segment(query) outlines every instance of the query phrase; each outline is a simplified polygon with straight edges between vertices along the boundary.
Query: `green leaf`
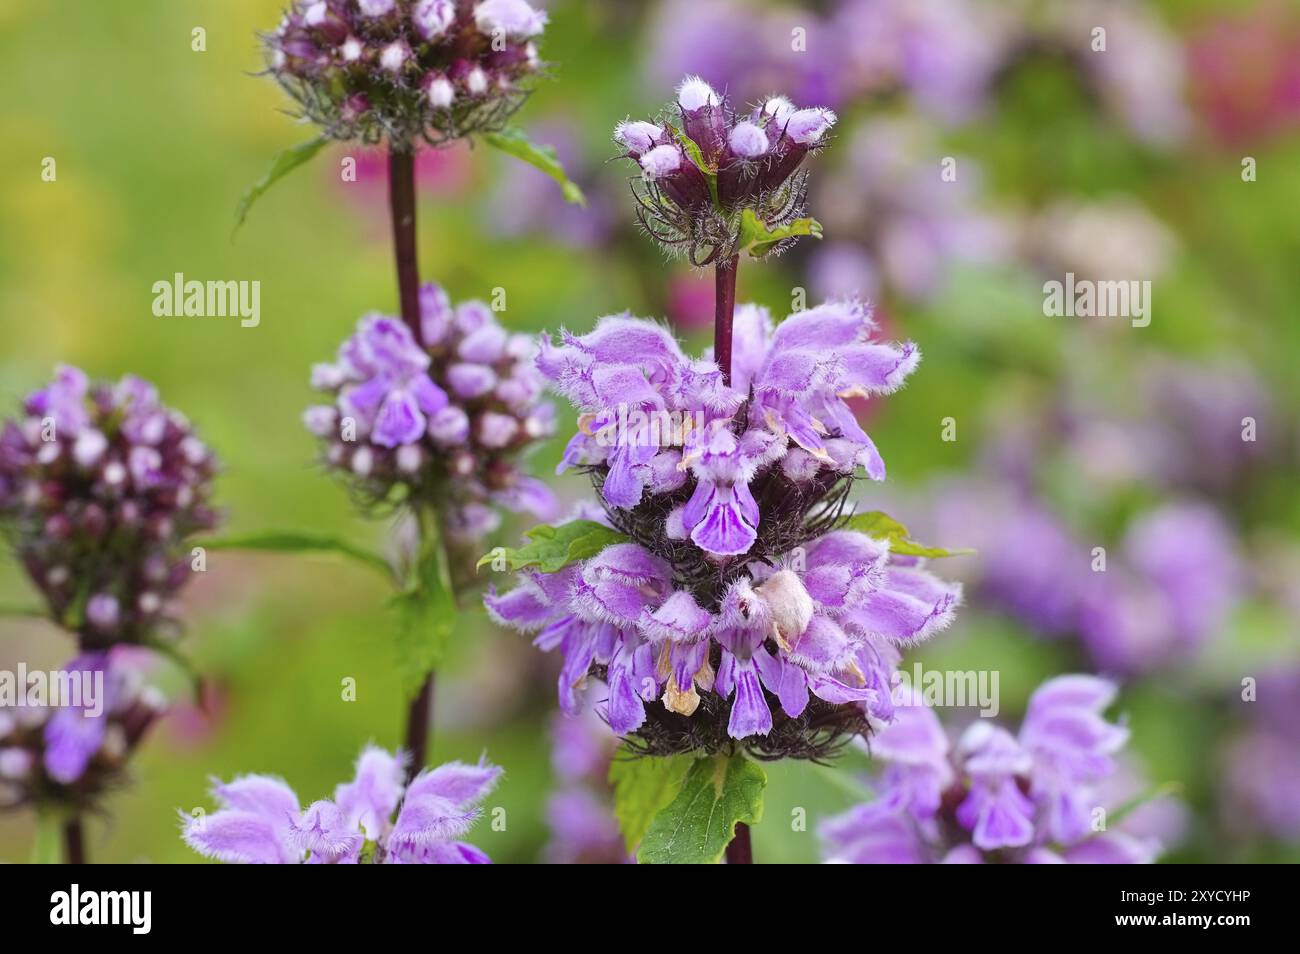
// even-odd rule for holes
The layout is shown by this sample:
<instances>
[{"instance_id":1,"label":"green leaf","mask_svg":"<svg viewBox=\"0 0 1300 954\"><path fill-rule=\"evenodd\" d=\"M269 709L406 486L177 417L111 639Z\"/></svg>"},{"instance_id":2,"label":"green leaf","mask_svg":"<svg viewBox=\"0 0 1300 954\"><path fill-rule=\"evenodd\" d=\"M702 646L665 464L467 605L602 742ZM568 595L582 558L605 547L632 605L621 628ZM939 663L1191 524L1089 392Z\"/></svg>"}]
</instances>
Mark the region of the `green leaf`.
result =
<instances>
[{"instance_id":1,"label":"green leaf","mask_svg":"<svg viewBox=\"0 0 1300 954\"><path fill-rule=\"evenodd\" d=\"M390 606L397 614L396 650L404 689L409 698L416 695L425 677L442 662L458 614L447 558L436 517L421 509L416 512L419 524L420 552L412 576L403 591L390 600Z\"/></svg>"},{"instance_id":2,"label":"green leaf","mask_svg":"<svg viewBox=\"0 0 1300 954\"><path fill-rule=\"evenodd\" d=\"M50 614L37 606L22 605L0 604L0 617L45 619L49 618Z\"/></svg>"},{"instance_id":3,"label":"green leaf","mask_svg":"<svg viewBox=\"0 0 1300 954\"><path fill-rule=\"evenodd\" d=\"M935 558L968 555L974 555L976 551L970 548L945 548L924 545L910 539L907 528L889 515L879 511L871 511L849 517L843 528L866 534L874 539L889 541L891 553L910 556Z\"/></svg>"},{"instance_id":4,"label":"green leaf","mask_svg":"<svg viewBox=\"0 0 1300 954\"><path fill-rule=\"evenodd\" d=\"M319 137L282 151L276 157L267 173L247 190L241 198L236 210L236 219L235 230L242 226L252 205L279 180L311 159L328 144L329 138Z\"/></svg>"},{"instance_id":5,"label":"green leaf","mask_svg":"<svg viewBox=\"0 0 1300 954\"><path fill-rule=\"evenodd\" d=\"M643 838L638 858L640 863L718 863L734 835L737 822L754 825L761 820L767 775L758 764L739 755L699 759L691 766L678 793L671 803L654 817Z\"/></svg>"},{"instance_id":6,"label":"green leaf","mask_svg":"<svg viewBox=\"0 0 1300 954\"><path fill-rule=\"evenodd\" d=\"M694 164L705 176L710 192L711 201L715 209L721 210L718 189L716 169L708 165L704 159L700 146L688 136L683 133L677 137L678 143Z\"/></svg>"},{"instance_id":7,"label":"green leaf","mask_svg":"<svg viewBox=\"0 0 1300 954\"><path fill-rule=\"evenodd\" d=\"M559 184L564 198L568 202L582 206L587 203L579 186L569 179L553 147L533 143L524 131L516 127L510 127L500 132L484 134L482 138L489 145L535 167Z\"/></svg>"},{"instance_id":8,"label":"green leaf","mask_svg":"<svg viewBox=\"0 0 1300 954\"><path fill-rule=\"evenodd\" d=\"M485 555L477 562L476 569L502 559L505 563L505 571L513 572L526 567L537 566L542 572L553 573L574 562L595 556L607 546L629 540L627 536L593 521L587 520L574 520L556 527L544 524L536 526L525 533L530 542L518 549L499 547Z\"/></svg>"},{"instance_id":9,"label":"green leaf","mask_svg":"<svg viewBox=\"0 0 1300 954\"><path fill-rule=\"evenodd\" d=\"M654 818L671 803L680 790L684 779L694 760L690 756L682 755L666 757L639 756L623 748L614 759L609 769L609 780L614 789L614 810L629 853L635 852Z\"/></svg>"},{"instance_id":10,"label":"green leaf","mask_svg":"<svg viewBox=\"0 0 1300 954\"><path fill-rule=\"evenodd\" d=\"M1170 796L1182 794L1182 785L1177 782L1164 782L1134 796L1110 813L1106 821L1108 826L1115 826L1124 820L1135 810L1153 801Z\"/></svg>"},{"instance_id":11,"label":"green leaf","mask_svg":"<svg viewBox=\"0 0 1300 954\"><path fill-rule=\"evenodd\" d=\"M393 582L393 571L388 561L381 555L354 544L336 535L311 531L285 530L281 531L268 531L201 540L198 545L215 550L226 550L233 549L257 551L291 553L326 553L344 556L382 573L389 582Z\"/></svg>"},{"instance_id":12,"label":"green leaf","mask_svg":"<svg viewBox=\"0 0 1300 954\"><path fill-rule=\"evenodd\" d=\"M811 236L818 239L822 238L823 230L821 224L814 218L801 218L774 229L769 229L767 225L759 219L753 209L745 208L742 214L740 237L740 248L755 258L760 258L770 252L775 244L785 239L797 236Z\"/></svg>"}]
</instances>

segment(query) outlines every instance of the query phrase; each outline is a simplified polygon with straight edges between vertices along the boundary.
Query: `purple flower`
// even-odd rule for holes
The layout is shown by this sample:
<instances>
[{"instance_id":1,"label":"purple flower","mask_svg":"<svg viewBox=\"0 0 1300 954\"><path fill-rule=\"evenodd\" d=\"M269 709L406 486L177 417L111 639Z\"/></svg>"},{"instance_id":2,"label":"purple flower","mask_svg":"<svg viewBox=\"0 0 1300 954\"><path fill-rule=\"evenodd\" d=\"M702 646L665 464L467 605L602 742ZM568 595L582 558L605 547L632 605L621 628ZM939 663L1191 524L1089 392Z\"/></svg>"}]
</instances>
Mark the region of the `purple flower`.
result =
<instances>
[{"instance_id":1,"label":"purple flower","mask_svg":"<svg viewBox=\"0 0 1300 954\"><path fill-rule=\"evenodd\" d=\"M164 713L166 703L157 691L144 685L139 649L117 647L110 650L85 653L68 662L59 681L73 696L41 707L0 705L0 808L29 803L69 802L80 808L93 808L104 793L121 783L129 757L153 723Z\"/></svg>"},{"instance_id":2,"label":"purple flower","mask_svg":"<svg viewBox=\"0 0 1300 954\"><path fill-rule=\"evenodd\" d=\"M1013 236L1010 225L981 207L982 189L980 169L973 160L958 156L955 180L942 181L940 165L930 157L941 154L935 133L914 118L876 119L860 127L849 140L844 166L820 179L818 208L825 209L824 222L836 241L816 247L810 266L817 295L873 295L888 291L911 300L925 300L942 291L952 272L964 264L996 264L1011 257Z\"/></svg>"},{"instance_id":3,"label":"purple flower","mask_svg":"<svg viewBox=\"0 0 1300 954\"><path fill-rule=\"evenodd\" d=\"M527 335L510 335L482 302L466 302L454 308L441 288L429 283L420 290L423 348L401 320L380 315L363 316L354 335L341 345L336 362L313 367L312 386L330 395L333 403L308 408L303 423L324 443L326 464L346 474L372 499L385 500L399 487L409 494L451 496L455 508L448 516L448 526L474 540L494 528L496 517L484 504L489 502L545 520L555 515L555 500L546 487L516 468L516 457L554 430L553 409L540 399L544 382L530 360L535 346Z\"/></svg>"},{"instance_id":4,"label":"purple flower","mask_svg":"<svg viewBox=\"0 0 1300 954\"><path fill-rule=\"evenodd\" d=\"M90 382L77 368L59 367L54 382L26 398L23 417L0 424L0 524L57 623L77 632L86 647L103 647L124 642L142 642L171 623L172 601L190 577L191 536L216 527L220 518L209 502L217 462L180 413L162 405L153 386L129 375L115 384Z\"/></svg>"},{"instance_id":5,"label":"purple flower","mask_svg":"<svg viewBox=\"0 0 1300 954\"><path fill-rule=\"evenodd\" d=\"M878 728L870 753L886 765L874 787L878 797L822 824L820 833L829 859L858 863L982 863L995 860L1022 863L1141 863L1155 860L1161 844L1126 818L1111 828L1097 822L1104 817L1106 790L1117 776L1116 754L1127 743L1127 729L1106 721L1102 714L1115 698L1114 684L1092 676L1068 675L1047 681L1033 694L1018 734L986 721L975 721L952 746L937 716L913 692L903 695L893 723Z\"/></svg>"},{"instance_id":6,"label":"purple flower","mask_svg":"<svg viewBox=\"0 0 1300 954\"><path fill-rule=\"evenodd\" d=\"M870 478L884 478L883 461L845 402L851 397L888 393L899 387L920 359L914 346L878 344L867 307L850 302L828 304L790 317L776 328L764 310L744 305L736 314L731 386L725 385L713 360L688 358L665 328L625 316L604 317L587 336L562 333L560 345L545 337L536 363L553 387L570 398L580 412L578 433L570 442L560 468L582 466L592 474L608 509L608 523L632 538L553 574L525 571L514 591L486 596L488 610L500 623L536 635L536 645L564 656L557 690L565 712L580 712L583 688L592 676L605 683L605 715L616 734L636 734L654 750L684 736L712 751L738 740L766 754L822 752L839 733L834 729L807 747L797 720L835 714L821 723L861 732L868 713L887 720L892 712L889 687L901 647L926 639L951 621L961 590L930 575L917 560L893 560L886 544L840 527L832 491L862 466ZM708 89L683 88L683 102L697 110L710 108ZM709 727L684 732L683 722L693 718Z\"/></svg>"},{"instance_id":7,"label":"purple flower","mask_svg":"<svg viewBox=\"0 0 1300 954\"><path fill-rule=\"evenodd\" d=\"M551 863L624 863L629 861L617 820L614 815L608 778L617 740L594 706L575 717L559 713L551 720L552 764L556 779L556 790L547 798L545 812L552 834L545 850L546 860Z\"/></svg>"},{"instance_id":8,"label":"purple flower","mask_svg":"<svg viewBox=\"0 0 1300 954\"><path fill-rule=\"evenodd\" d=\"M1300 714L1300 670L1293 666L1260 676L1256 687L1257 697L1245 705L1250 717L1246 724L1232 734L1222 754L1221 788L1226 822L1230 828L1245 832L1266 832L1290 842L1300 841Z\"/></svg>"},{"instance_id":9,"label":"purple flower","mask_svg":"<svg viewBox=\"0 0 1300 954\"><path fill-rule=\"evenodd\" d=\"M683 528L703 550L721 555L745 554L756 537L759 519L752 489L764 479L790 480L773 465L796 452L795 483L812 484L863 466L871 479L884 479L884 461L848 406L847 398L890 393L899 388L920 360L915 344L891 345L871 340L876 327L865 304L835 301L792 316L775 329L765 309L742 305L736 312L732 386L725 386L714 362L687 358L668 331L647 321L621 316L604 317L590 334L579 337L564 333L560 348L544 338L537 365L557 390L571 399L582 414L579 433L570 441L560 469L578 465L606 469L601 493L609 505L636 508L645 492L676 491L685 484L668 478L689 470L697 485L679 514ZM751 389L754 396L743 413L738 413ZM676 434L679 447L668 446Z\"/></svg>"},{"instance_id":10,"label":"purple flower","mask_svg":"<svg viewBox=\"0 0 1300 954\"><path fill-rule=\"evenodd\" d=\"M1092 574L1081 605L1079 626L1083 640L1098 663L1116 671L1140 672L1172 664L1198 648L1224 623L1239 597L1245 575L1232 533L1214 508L1204 504L1169 503L1147 514L1127 529L1119 559L1103 573Z\"/></svg>"},{"instance_id":11,"label":"purple flower","mask_svg":"<svg viewBox=\"0 0 1300 954\"><path fill-rule=\"evenodd\" d=\"M435 146L476 133L499 131L527 96L526 84L537 74L540 65L534 39L542 33L548 16L521 0L479 0L475 3L433 0L294 0L278 27L265 41L269 72L294 99L303 117L317 124L331 138L373 143L385 140L402 147L423 141Z\"/></svg>"},{"instance_id":12,"label":"purple flower","mask_svg":"<svg viewBox=\"0 0 1300 954\"><path fill-rule=\"evenodd\" d=\"M296 793L279 778L261 775L242 776L212 789L221 807L210 815L182 815L184 841L199 854L229 863L298 864L352 864L366 862L400 864L490 864L488 857L472 845L456 840L468 832L480 813L476 806L493 790L502 770L484 762L474 765L453 762L423 771L406 786L404 759L371 746L361 752L353 782L338 785L332 800L321 800L301 809Z\"/></svg>"},{"instance_id":13,"label":"purple flower","mask_svg":"<svg viewBox=\"0 0 1300 954\"><path fill-rule=\"evenodd\" d=\"M658 123L626 121L618 125L613 134L625 157L637 163L642 177L636 191L640 223L667 249L685 252L696 265L726 260L740 250L741 226L747 212L772 231L793 223L805 214L806 174L798 171L806 156L822 147L837 117L827 108L797 109L786 97L770 97L741 116L728 100L698 76L687 76L677 88L677 104L669 117ZM794 244L794 236L774 242L762 254L777 254Z\"/></svg>"}]
</instances>

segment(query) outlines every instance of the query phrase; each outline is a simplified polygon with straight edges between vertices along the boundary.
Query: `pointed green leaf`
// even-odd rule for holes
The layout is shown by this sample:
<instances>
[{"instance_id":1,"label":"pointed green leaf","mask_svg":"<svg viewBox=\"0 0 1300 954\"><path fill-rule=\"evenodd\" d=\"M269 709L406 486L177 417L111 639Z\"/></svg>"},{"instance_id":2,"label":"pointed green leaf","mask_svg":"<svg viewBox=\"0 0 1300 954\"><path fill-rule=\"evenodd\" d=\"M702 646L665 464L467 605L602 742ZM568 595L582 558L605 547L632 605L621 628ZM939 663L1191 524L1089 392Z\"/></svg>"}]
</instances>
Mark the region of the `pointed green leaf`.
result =
<instances>
[{"instance_id":1,"label":"pointed green leaf","mask_svg":"<svg viewBox=\"0 0 1300 954\"><path fill-rule=\"evenodd\" d=\"M799 236L811 236L818 239L822 238L823 230L821 224L814 218L801 218L774 229L769 229L767 225L759 219L753 209L745 208L742 214L740 237L740 249L746 251L754 258L760 258L769 253L776 243L788 238Z\"/></svg>"},{"instance_id":2,"label":"pointed green leaf","mask_svg":"<svg viewBox=\"0 0 1300 954\"><path fill-rule=\"evenodd\" d=\"M677 136L678 143L694 164L705 176L708 186L712 203L715 209L720 209L720 204L717 179L717 170L706 163L699 145L683 133Z\"/></svg>"},{"instance_id":3,"label":"pointed green leaf","mask_svg":"<svg viewBox=\"0 0 1300 954\"><path fill-rule=\"evenodd\" d=\"M393 571L388 561L381 555L354 544L336 535L311 531L289 530L275 530L201 540L198 544L212 550L234 549L269 552L296 553L323 553L341 555L380 572L392 583Z\"/></svg>"},{"instance_id":4,"label":"pointed green leaf","mask_svg":"<svg viewBox=\"0 0 1300 954\"><path fill-rule=\"evenodd\" d=\"M329 138L321 137L297 145L281 152L276 156L268 172L245 192L241 198L236 210L235 231L243 224L252 205L276 183L282 178L311 159L328 144Z\"/></svg>"},{"instance_id":5,"label":"pointed green leaf","mask_svg":"<svg viewBox=\"0 0 1300 954\"><path fill-rule=\"evenodd\" d=\"M535 167L559 184L564 198L568 202L585 206L585 198L579 186L569 179L553 147L533 143L522 129L510 127L500 132L484 134L482 138L489 145Z\"/></svg>"},{"instance_id":6,"label":"pointed green leaf","mask_svg":"<svg viewBox=\"0 0 1300 954\"><path fill-rule=\"evenodd\" d=\"M844 524L844 528L863 533L877 540L886 540L890 545L890 551L895 554L920 557L935 558L969 555L974 555L976 551L970 548L947 548L924 545L910 539L907 528L889 515L879 511L872 511L851 516Z\"/></svg>"},{"instance_id":7,"label":"pointed green leaf","mask_svg":"<svg viewBox=\"0 0 1300 954\"><path fill-rule=\"evenodd\" d=\"M686 755L663 757L639 756L623 748L610 765L609 780L614 789L614 810L629 854L635 852L655 816L669 805L681 789L683 781L694 760Z\"/></svg>"},{"instance_id":8,"label":"pointed green leaf","mask_svg":"<svg viewBox=\"0 0 1300 954\"><path fill-rule=\"evenodd\" d=\"M678 793L671 803L654 817L642 840L638 861L642 863L718 863L734 835L737 822L754 825L761 820L767 775L758 764L739 755L697 759L691 766Z\"/></svg>"},{"instance_id":9,"label":"pointed green leaf","mask_svg":"<svg viewBox=\"0 0 1300 954\"><path fill-rule=\"evenodd\" d=\"M607 546L629 540L627 536L594 521L586 520L574 520L556 527L548 525L537 525L525 533L529 543L519 548L498 547L481 558L475 569L490 564L509 573L526 567L537 566L542 572L553 573L574 562L594 557ZM499 560L503 566L496 566Z\"/></svg>"}]
</instances>

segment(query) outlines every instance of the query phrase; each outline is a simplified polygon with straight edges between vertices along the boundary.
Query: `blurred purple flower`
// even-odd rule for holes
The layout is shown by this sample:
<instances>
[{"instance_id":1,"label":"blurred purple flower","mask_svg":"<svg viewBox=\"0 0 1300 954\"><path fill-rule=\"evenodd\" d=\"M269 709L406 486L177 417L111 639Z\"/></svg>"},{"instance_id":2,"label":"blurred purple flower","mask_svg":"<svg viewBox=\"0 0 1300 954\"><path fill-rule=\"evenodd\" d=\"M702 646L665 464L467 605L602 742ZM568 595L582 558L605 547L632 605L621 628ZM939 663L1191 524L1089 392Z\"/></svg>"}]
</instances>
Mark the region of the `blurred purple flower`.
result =
<instances>
[{"instance_id":1,"label":"blurred purple flower","mask_svg":"<svg viewBox=\"0 0 1300 954\"><path fill-rule=\"evenodd\" d=\"M75 700L56 706L0 705L0 807L28 804L66 804L81 809L94 808L100 796L121 782L128 758L163 712L167 705L158 692L143 682L143 651L122 645L109 650L84 653L68 663L63 670L78 682ZM71 686L64 676L61 684Z\"/></svg>"},{"instance_id":2,"label":"blurred purple flower","mask_svg":"<svg viewBox=\"0 0 1300 954\"><path fill-rule=\"evenodd\" d=\"M1018 735L987 721L975 721L952 746L936 714L915 695L897 708L894 722L877 730L870 751L886 765L875 786L878 797L822 824L821 835L829 859L854 863L1143 863L1153 861L1162 848L1158 841L1128 827L1128 818L1107 828L1100 790L1118 772L1115 756L1128 740L1128 730L1104 720L1102 713L1114 700L1115 686L1093 676L1071 675L1050 680L1035 690Z\"/></svg>"}]
</instances>

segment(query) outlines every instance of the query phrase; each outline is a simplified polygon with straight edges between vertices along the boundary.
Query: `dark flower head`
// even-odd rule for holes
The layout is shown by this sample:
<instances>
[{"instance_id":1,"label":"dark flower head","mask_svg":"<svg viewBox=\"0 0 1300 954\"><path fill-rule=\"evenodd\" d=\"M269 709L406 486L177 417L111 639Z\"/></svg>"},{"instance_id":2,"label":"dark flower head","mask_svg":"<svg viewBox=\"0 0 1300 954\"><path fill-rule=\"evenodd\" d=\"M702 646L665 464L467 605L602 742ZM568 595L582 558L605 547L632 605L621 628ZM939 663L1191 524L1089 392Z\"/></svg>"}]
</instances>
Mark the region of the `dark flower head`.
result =
<instances>
[{"instance_id":1,"label":"dark flower head","mask_svg":"<svg viewBox=\"0 0 1300 954\"><path fill-rule=\"evenodd\" d=\"M143 642L168 622L171 600L190 577L190 537L216 526L219 514L208 504L217 462L181 414L162 405L152 384L128 375L116 383L90 383L81 370L61 366L53 383L27 397L22 419L5 421L0 436L0 523L56 622L79 633L83 646L106 646L123 642Z\"/></svg>"},{"instance_id":2,"label":"dark flower head","mask_svg":"<svg viewBox=\"0 0 1300 954\"><path fill-rule=\"evenodd\" d=\"M450 498L449 529L459 538L478 539L494 528L497 519L490 502L546 520L554 516L554 499L545 484L522 473L515 464L518 456L554 431L554 409L540 398L545 384L531 361L536 345L528 335L510 335L496 320L488 305L474 300L453 307L441 287L427 283L420 292L423 348L400 319L377 314L363 316L354 335L341 344L336 363L315 365L311 384L332 397L332 403L310 407L303 416L307 427L324 442L326 465L347 474L365 501L376 504L400 497L437 502Z\"/></svg>"},{"instance_id":3,"label":"dark flower head","mask_svg":"<svg viewBox=\"0 0 1300 954\"><path fill-rule=\"evenodd\" d=\"M661 122L627 121L616 126L614 137L641 169L641 179L632 181L640 222L653 237L670 250L685 252L698 266L731 257L740 249L745 212L752 212L758 222L773 232L798 221L806 211L807 175L799 169L805 157L822 146L837 116L826 108L797 109L786 97L772 96L743 115L699 77L687 77L679 87L675 110ZM794 237L788 237L763 250L763 254L779 253L794 243Z\"/></svg>"},{"instance_id":4,"label":"dark flower head","mask_svg":"<svg viewBox=\"0 0 1300 954\"><path fill-rule=\"evenodd\" d=\"M275 32L266 38L269 71L298 103L303 116L320 126L330 138L407 145L421 140L434 145L481 132L499 131L527 95L526 82L540 70L534 39L543 32L547 17L520 0L296 0Z\"/></svg>"},{"instance_id":5,"label":"dark flower head","mask_svg":"<svg viewBox=\"0 0 1300 954\"><path fill-rule=\"evenodd\" d=\"M88 704L56 707L0 706L0 809L32 805L82 810L93 808L101 795L123 781L128 759L152 724L162 715L166 703L156 690L145 685L139 668L129 656L142 651L119 646L112 650L86 653L71 661L64 669L68 674L102 676L102 691L93 708Z\"/></svg>"}]
</instances>

